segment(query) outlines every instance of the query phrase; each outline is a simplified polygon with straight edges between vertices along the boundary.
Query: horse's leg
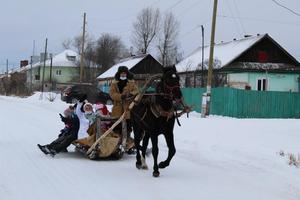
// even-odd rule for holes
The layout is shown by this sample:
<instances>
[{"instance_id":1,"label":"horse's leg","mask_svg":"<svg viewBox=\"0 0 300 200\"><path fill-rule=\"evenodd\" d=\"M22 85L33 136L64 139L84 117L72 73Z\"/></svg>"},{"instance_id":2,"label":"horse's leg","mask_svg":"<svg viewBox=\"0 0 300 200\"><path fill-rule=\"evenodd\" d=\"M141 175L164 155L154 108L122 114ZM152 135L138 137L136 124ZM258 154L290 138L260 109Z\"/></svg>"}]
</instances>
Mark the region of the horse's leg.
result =
<instances>
[{"instance_id":1,"label":"horse's leg","mask_svg":"<svg viewBox=\"0 0 300 200\"><path fill-rule=\"evenodd\" d=\"M148 167L146 163L146 152L149 141L150 136L148 135L150 134L145 132L144 134L145 134L143 139L142 152L141 160L142 164L142 169L148 169Z\"/></svg>"},{"instance_id":2,"label":"horse's leg","mask_svg":"<svg viewBox=\"0 0 300 200\"><path fill-rule=\"evenodd\" d=\"M134 127L133 129L134 135L134 141L137 152L136 150L136 168L141 169L142 165L140 151L141 150L140 145L142 131L138 128Z\"/></svg>"},{"instance_id":3,"label":"horse's leg","mask_svg":"<svg viewBox=\"0 0 300 200\"><path fill-rule=\"evenodd\" d=\"M154 169L153 174L154 177L158 177L160 173L159 172L157 161L159 149L158 148L158 137L157 135L153 135L152 133L151 137L152 147L152 153L154 162L153 171Z\"/></svg>"},{"instance_id":4,"label":"horse's leg","mask_svg":"<svg viewBox=\"0 0 300 200\"><path fill-rule=\"evenodd\" d=\"M172 131L168 133L166 133L164 134L168 148L169 149L168 152L168 156L166 160L159 163L159 168L164 168L168 166L169 166L171 160L174 155L175 155L176 151L174 143L174 138L173 131Z\"/></svg>"}]
</instances>

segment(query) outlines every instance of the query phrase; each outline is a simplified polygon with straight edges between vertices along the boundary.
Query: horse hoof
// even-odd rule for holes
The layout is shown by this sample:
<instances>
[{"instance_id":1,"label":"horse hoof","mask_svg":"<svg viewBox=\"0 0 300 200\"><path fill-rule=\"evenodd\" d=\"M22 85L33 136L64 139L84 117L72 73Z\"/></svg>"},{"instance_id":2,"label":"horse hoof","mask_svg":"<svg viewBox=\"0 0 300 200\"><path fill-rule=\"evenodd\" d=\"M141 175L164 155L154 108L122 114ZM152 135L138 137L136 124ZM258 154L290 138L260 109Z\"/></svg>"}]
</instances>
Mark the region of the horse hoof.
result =
<instances>
[{"instance_id":1,"label":"horse hoof","mask_svg":"<svg viewBox=\"0 0 300 200\"><path fill-rule=\"evenodd\" d=\"M148 170L148 166L147 165L143 165L140 167L144 170Z\"/></svg>"},{"instance_id":2,"label":"horse hoof","mask_svg":"<svg viewBox=\"0 0 300 200\"><path fill-rule=\"evenodd\" d=\"M136 168L138 169L142 169L142 165L137 163L136 164Z\"/></svg>"},{"instance_id":3,"label":"horse hoof","mask_svg":"<svg viewBox=\"0 0 300 200\"><path fill-rule=\"evenodd\" d=\"M153 172L153 177L159 177L160 173L158 172Z\"/></svg>"},{"instance_id":4,"label":"horse hoof","mask_svg":"<svg viewBox=\"0 0 300 200\"><path fill-rule=\"evenodd\" d=\"M165 162L160 162L158 166L158 167L162 169L167 167L168 166L170 165Z\"/></svg>"}]
</instances>

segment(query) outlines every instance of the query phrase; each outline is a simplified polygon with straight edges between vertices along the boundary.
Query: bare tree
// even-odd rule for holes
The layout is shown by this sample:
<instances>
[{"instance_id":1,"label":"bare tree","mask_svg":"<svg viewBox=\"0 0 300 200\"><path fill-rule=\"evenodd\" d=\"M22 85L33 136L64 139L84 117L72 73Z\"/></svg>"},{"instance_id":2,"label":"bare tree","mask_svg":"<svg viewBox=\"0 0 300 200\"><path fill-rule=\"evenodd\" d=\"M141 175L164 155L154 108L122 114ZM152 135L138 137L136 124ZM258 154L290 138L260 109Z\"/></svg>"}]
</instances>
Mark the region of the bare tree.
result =
<instances>
[{"instance_id":1,"label":"bare tree","mask_svg":"<svg viewBox=\"0 0 300 200\"><path fill-rule=\"evenodd\" d=\"M72 45L72 40L70 39L65 39L62 43L63 48L66 49L70 49Z\"/></svg>"},{"instance_id":2,"label":"bare tree","mask_svg":"<svg viewBox=\"0 0 300 200\"><path fill-rule=\"evenodd\" d=\"M176 19L172 12L170 12L165 14L163 19L162 26L162 27L159 34L158 46L157 47L159 51L159 59L163 66L171 65L176 63L178 58L178 50L177 39L179 32L179 23Z\"/></svg>"},{"instance_id":3,"label":"bare tree","mask_svg":"<svg viewBox=\"0 0 300 200\"><path fill-rule=\"evenodd\" d=\"M85 68L83 76L83 80L87 81L91 80L93 78L92 74L98 74L97 69L95 69L96 64L96 57L95 59L96 51L96 43L95 39L87 34L85 34L85 39L84 58L84 64ZM82 42L82 34L81 36L80 34L75 36L71 39L67 39L63 41L62 45L64 49L72 49L76 51L79 55L81 54ZM78 68L80 64L79 62L78 62L77 63Z\"/></svg>"},{"instance_id":4,"label":"bare tree","mask_svg":"<svg viewBox=\"0 0 300 200\"><path fill-rule=\"evenodd\" d=\"M82 35L80 34L78 35L77 35L72 38L65 39L62 43L62 47L65 49L73 49L79 54L81 53L82 41ZM93 38L87 34L85 34L85 45L85 51L88 46L88 43L90 43L95 42Z\"/></svg>"},{"instance_id":5,"label":"bare tree","mask_svg":"<svg viewBox=\"0 0 300 200\"><path fill-rule=\"evenodd\" d=\"M79 54L81 53L82 43L82 36L80 35L78 35L74 37L72 42L72 46L74 47L76 52ZM88 37L87 35L86 38Z\"/></svg>"},{"instance_id":6,"label":"bare tree","mask_svg":"<svg viewBox=\"0 0 300 200\"><path fill-rule=\"evenodd\" d=\"M96 61L96 47L97 41L93 40L95 39L90 38L87 42L85 46L84 55L84 56L86 63L87 66L93 66Z\"/></svg>"},{"instance_id":7,"label":"bare tree","mask_svg":"<svg viewBox=\"0 0 300 200\"><path fill-rule=\"evenodd\" d=\"M159 28L159 25L160 13L159 9L154 9L149 7L144 9L138 14L138 15L136 20L133 25L132 42L135 47L141 52L145 54L146 53L148 52L148 49L151 43L155 37Z\"/></svg>"},{"instance_id":8,"label":"bare tree","mask_svg":"<svg viewBox=\"0 0 300 200\"><path fill-rule=\"evenodd\" d=\"M89 39L86 43L84 53L84 57L85 73L85 77L86 81L93 80L99 72L97 68L96 61L96 42L94 39L90 38Z\"/></svg>"},{"instance_id":9,"label":"bare tree","mask_svg":"<svg viewBox=\"0 0 300 200\"><path fill-rule=\"evenodd\" d=\"M108 69L120 59L122 58L122 54L125 48L120 38L116 36L106 33L105 33L98 39L96 49L96 60L97 64L101 65L101 71L103 72L107 70Z\"/></svg>"}]
</instances>

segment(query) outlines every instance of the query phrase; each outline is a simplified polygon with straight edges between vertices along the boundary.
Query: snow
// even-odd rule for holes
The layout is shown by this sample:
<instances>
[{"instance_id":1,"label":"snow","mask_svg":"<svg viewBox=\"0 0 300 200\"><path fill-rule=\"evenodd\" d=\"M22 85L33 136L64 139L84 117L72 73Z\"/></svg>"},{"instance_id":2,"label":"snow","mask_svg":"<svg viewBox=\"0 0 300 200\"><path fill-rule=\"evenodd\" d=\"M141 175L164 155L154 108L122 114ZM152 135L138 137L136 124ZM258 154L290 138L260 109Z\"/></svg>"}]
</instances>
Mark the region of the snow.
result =
<instances>
[{"instance_id":1,"label":"snow","mask_svg":"<svg viewBox=\"0 0 300 200\"><path fill-rule=\"evenodd\" d=\"M67 49L62 52L52 57L52 66L57 67L76 67L78 66L77 63L79 60L79 56L76 52L72 50ZM31 65L30 64L26 66L19 69L17 70L22 71L27 70L31 68ZM32 68L37 68L35 67L43 66L43 62L38 62L32 66ZM45 66L50 66L51 64L51 60L49 59L47 60L46 61ZM69 57L71 57L75 57L75 60L71 60L74 59Z\"/></svg>"},{"instance_id":2,"label":"snow","mask_svg":"<svg viewBox=\"0 0 300 200\"><path fill-rule=\"evenodd\" d=\"M71 50L64 50L63 52L53 57L52 64L53 66L60 67L75 67L77 66L76 63L77 62L79 61L79 55L75 52ZM46 66L50 66L50 59L46 61ZM75 57L75 60L71 60L67 57Z\"/></svg>"},{"instance_id":3,"label":"snow","mask_svg":"<svg viewBox=\"0 0 300 200\"><path fill-rule=\"evenodd\" d=\"M146 57L148 55L143 55L141 56L134 57L132 58L126 59L122 61L121 62L114 65L109 69L102 74L97 77L97 79L101 79L114 77L120 66L126 66L129 70L136 65Z\"/></svg>"},{"instance_id":4,"label":"snow","mask_svg":"<svg viewBox=\"0 0 300 200\"><path fill-rule=\"evenodd\" d=\"M219 44L215 44L214 51L214 59L218 60L220 63L219 62L217 66L214 66L214 68L220 68L227 65L228 64L260 40L268 34L264 34L262 35L254 36L243 38L243 39L220 43ZM179 72L192 71L198 69L198 65L202 63L202 51L202 47L197 48L192 54L188 56L176 65L177 71ZM204 59L204 68L207 69L207 64L205 64L205 62L208 62L209 58L210 46L206 46L203 48L204 50L204 56L203 61Z\"/></svg>"},{"instance_id":5,"label":"snow","mask_svg":"<svg viewBox=\"0 0 300 200\"><path fill-rule=\"evenodd\" d=\"M180 200L185 199L236 200L251 200L255 199L266 200L300 200L300 169L287 164L287 159L278 155L281 150L295 154L300 153L300 128L299 119L239 119L215 116L203 119L196 113L192 113L189 118L181 117L181 127L175 126L175 144L177 151L169 167L160 171L162 175L158 178L152 178L152 156L147 157L148 165L150 170L140 171L135 168L135 155L125 155L121 160L113 161L108 160L96 161L89 160L75 151L73 146L69 146L69 153L61 153L53 158L45 155L36 147L37 143L45 144L55 139L63 125L58 116L68 105L61 101L58 95L53 103L49 101L46 94L40 99L41 94L37 93L30 98L22 98L0 96L0 106L1 110L0 121L0 197L5 200L36 199L51 200L56 199L89 200L104 199L108 200L129 199L145 199ZM159 141L160 152L159 161L166 159L167 149L164 139L160 136Z\"/></svg>"}]
</instances>

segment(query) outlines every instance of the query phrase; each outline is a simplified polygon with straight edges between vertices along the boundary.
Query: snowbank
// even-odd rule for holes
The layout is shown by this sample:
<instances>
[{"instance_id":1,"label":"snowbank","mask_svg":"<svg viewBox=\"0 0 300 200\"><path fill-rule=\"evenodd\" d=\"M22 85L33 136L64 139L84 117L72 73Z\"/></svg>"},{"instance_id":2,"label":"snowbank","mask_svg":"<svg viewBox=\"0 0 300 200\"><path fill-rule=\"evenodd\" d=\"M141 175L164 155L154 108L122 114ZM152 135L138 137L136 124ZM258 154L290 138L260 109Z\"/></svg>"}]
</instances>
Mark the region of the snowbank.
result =
<instances>
[{"instance_id":1,"label":"snowbank","mask_svg":"<svg viewBox=\"0 0 300 200\"><path fill-rule=\"evenodd\" d=\"M175 128L175 143L177 150L176 154L169 167L161 171L161 178L152 178L152 170L144 171L138 171L135 167L135 155L125 155L122 160L114 161L91 161L85 158L81 154L74 152L73 147L69 148L70 153L62 153L53 158L43 155L36 146L37 143L48 143L55 139L63 125L60 121L58 115L67 105L58 98L53 102L39 100L38 93L31 97L24 99L0 96L1 115L0 138L0 193L1 199L9 200L32 199L39 199L50 200L57 199L88 200L105 199L164 199L168 200L197 199L251 200L255 199L276 200L282 199L300 200L300 168L288 166L286 158L278 156L280 150L292 153L300 153L300 130L299 119L239 119L219 117L200 118L199 114L193 112L188 119L184 116L180 119L182 126ZM160 161L166 158L167 150L164 139L160 136ZM147 159L150 170L152 167L152 159L150 155Z\"/></svg>"}]
</instances>

